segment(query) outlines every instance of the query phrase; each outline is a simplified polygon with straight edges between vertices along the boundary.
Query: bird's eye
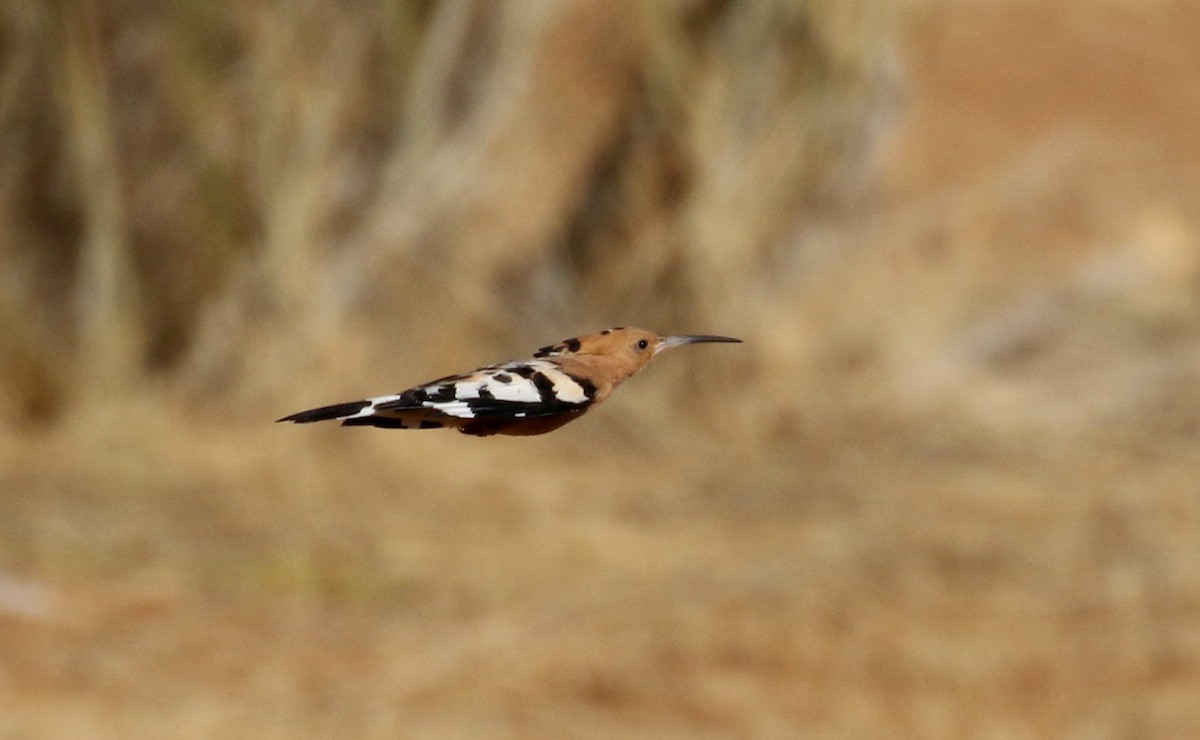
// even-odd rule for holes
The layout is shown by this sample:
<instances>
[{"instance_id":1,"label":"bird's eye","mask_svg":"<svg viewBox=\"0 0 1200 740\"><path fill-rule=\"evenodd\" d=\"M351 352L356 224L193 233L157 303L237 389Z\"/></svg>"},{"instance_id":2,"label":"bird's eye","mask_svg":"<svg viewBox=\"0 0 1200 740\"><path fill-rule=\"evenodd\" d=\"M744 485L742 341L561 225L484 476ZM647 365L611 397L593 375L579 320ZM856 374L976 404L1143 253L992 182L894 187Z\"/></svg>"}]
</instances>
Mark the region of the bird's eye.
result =
<instances>
[{"instance_id":1,"label":"bird's eye","mask_svg":"<svg viewBox=\"0 0 1200 740\"><path fill-rule=\"evenodd\" d=\"M646 339L642 339L637 342L637 348L640 350L645 350L648 346L648 342Z\"/></svg>"}]
</instances>

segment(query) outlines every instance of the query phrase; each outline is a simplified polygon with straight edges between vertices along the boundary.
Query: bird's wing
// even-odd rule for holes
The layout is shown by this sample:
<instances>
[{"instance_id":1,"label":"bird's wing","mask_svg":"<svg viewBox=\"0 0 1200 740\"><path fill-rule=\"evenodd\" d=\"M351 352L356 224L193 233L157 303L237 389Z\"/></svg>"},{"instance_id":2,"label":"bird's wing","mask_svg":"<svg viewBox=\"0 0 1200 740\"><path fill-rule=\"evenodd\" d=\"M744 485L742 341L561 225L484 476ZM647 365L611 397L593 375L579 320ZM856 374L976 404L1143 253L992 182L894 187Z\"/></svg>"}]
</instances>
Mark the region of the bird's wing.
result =
<instances>
[{"instance_id":1,"label":"bird's wing","mask_svg":"<svg viewBox=\"0 0 1200 740\"><path fill-rule=\"evenodd\" d=\"M486 367L467 374L445 377L416 386L400 393L303 411L279 420L303 423L326 420L341 420L343 425L395 428L435 428L447 426L460 427L473 422L535 419L582 411L595 400L596 387L584 378L568 374L553 360L533 359Z\"/></svg>"},{"instance_id":2,"label":"bird's wing","mask_svg":"<svg viewBox=\"0 0 1200 740\"><path fill-rule=\"evenodd\" d=\"M467 420L500 417L512 419L539 418L570 411L578 411L591 404L595 397L596 387L585 379L567 374L557 363L547 360L527 360L486 367L465 375L451 376L417 386L389 399L383 399L373 407L382 412L406 411L423 409L441 416Z\"/></svg>"}]
</instances>

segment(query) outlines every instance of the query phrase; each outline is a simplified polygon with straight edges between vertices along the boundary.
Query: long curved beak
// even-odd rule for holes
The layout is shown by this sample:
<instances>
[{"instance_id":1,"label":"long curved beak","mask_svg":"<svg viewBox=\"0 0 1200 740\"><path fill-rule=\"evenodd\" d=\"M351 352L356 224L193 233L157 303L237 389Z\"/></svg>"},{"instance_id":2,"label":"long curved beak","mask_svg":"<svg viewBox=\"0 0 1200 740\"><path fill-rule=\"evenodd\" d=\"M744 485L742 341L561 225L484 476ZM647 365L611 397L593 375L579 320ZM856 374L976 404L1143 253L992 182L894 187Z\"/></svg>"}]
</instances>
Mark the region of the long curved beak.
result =
<instances>
[{"instance_id":1,"label":"long curved beak","mask_svg":"<svg viewBox=\"0 0 1200 740\"><path fill-rule=\"evenodd\" d=\"M660 338L655 348L655 353L671 348L690 344L710 342L741 343L742 340L735 338L722 336L704 335L675 335Z\"/></svg>"}]
</instances>

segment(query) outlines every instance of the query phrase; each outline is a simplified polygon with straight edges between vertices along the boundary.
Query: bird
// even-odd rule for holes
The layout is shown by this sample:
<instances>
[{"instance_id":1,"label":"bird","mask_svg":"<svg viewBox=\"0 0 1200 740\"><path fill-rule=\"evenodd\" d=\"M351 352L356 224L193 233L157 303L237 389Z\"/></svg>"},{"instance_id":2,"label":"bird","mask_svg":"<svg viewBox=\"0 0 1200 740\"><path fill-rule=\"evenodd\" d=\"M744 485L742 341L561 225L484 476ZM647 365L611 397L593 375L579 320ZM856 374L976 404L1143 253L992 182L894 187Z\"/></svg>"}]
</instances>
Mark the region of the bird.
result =
<instances>
[{"instance_id":1,"label":"bird","mask_svg":"<svg viewBox=\"0 0 1200 740\"><path fill-rule=\"evenodd\" d=\"M454 428L467 435L482 436L496 435L529 436L550 432L574 420L608 398L619 385L643 369L657 353L676 347L707 342L741 343L740 339L725 336L697 335L658 336L652 331L631 327L616 327L591 334L578 336L538 349L531 358L486 366L467 373L440 377L394 394L319 407L285 416L276 422L306 423L337 420L344 426L368 426L392 429L423 429Z\"/></svg>"}]
</instances>

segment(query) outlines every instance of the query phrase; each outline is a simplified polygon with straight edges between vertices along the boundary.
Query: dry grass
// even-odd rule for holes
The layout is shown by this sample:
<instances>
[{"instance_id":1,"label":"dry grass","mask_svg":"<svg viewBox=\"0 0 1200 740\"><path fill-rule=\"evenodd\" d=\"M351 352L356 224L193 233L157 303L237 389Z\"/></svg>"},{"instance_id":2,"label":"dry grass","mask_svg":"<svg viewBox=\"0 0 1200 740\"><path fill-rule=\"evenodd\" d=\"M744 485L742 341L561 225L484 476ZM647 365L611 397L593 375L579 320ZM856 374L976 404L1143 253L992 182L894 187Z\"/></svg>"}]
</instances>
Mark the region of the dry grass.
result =
<instances>
[{"instance_id":1,"label":"dry grass","mask_svg":"<svg viewBox=\"0 0 1200 740\"><path fill-rule=\"evenodd\" d=\"M666 3L240 3L77 2L0 5L0 694L0 734L16 737L267 737L1186 736L1200 721L1200 250L1200 183L1191 139L1200 104L1192 50L1200 15L1185 4L1024 4ZM454 435L272 426L268 420L305 405L358 396L522 352L589 328L625 323L744 336L747 344L664 358L595 415L544 438L477 440Z\"/></svg>"}]
</instances>

